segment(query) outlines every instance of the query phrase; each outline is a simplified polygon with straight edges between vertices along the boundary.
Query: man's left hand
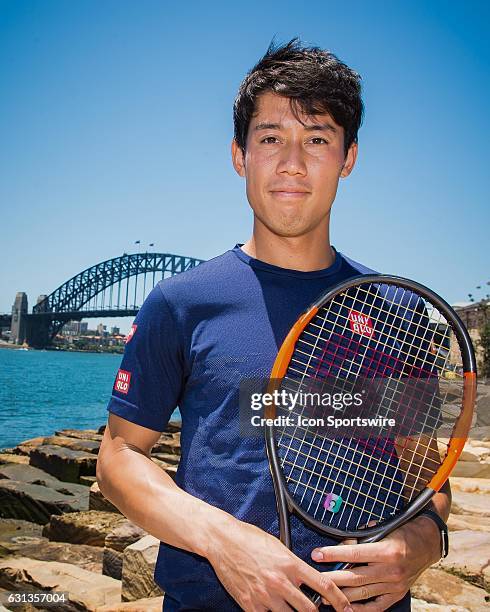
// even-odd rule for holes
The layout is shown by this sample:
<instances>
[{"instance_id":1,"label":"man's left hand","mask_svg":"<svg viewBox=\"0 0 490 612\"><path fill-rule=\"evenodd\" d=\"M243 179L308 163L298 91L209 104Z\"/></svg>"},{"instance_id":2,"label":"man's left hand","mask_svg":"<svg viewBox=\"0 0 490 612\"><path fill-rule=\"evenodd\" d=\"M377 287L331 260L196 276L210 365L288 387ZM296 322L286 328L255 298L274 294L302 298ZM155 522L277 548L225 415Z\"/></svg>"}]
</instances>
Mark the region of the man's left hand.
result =
<instances>
[{"instance_id":1,"label":"man's left hand","mask_svg":"<svg viewBox=\"0 0 490 612\"><path fill-rule=\"evenodd\" d=\"M342 545L319 548L312 551L312 559L318 562L343 562L356 564L353 568L336 572L336 584L341 587L350 602L356 602L374 597L372 601L365 603L351 603L354 612L382 612L403 598L420 574L440 559L440 533L434 522L428 517L420 516L394 531L380 542L375 543L357 544L355 540L345 541Z\"/></svg>"}]
</instances>

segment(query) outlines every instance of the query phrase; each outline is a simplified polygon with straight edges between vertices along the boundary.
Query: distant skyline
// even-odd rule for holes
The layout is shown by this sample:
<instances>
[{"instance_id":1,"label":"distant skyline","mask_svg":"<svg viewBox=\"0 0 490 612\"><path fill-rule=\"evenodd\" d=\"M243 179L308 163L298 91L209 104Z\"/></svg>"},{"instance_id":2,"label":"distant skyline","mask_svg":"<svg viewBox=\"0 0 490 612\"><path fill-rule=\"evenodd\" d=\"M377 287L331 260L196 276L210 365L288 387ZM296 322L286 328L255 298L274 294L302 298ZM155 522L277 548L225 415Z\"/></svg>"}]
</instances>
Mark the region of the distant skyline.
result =
<instances>
[{"instance_id":1,"label":"distant skyline","mask_svg":"<svg viewBox=\"0 0 490 612\"><path fill-rule=\"evenodd\" d=\"M0 313L10 312L17 291L27 291L30 311L39 294L49 293L83 269L126 252L138 252L154 242L152 250L208 259L248 239L252 219L242 180L235 174L230 161L233 99L241 79L263 54L273 37L281 43L299 35L303 41L330 49L362 75L366 116L359 134L360 155L354 173L340 185L332 217L332 242L338 250L376 270L410 277L430 286L452 304L490 293L490 275L488 237L490 224L488 155L489 41L490 6L488 2L421 1L413 2L350 1L347 14L334 1L310 2L307 9L287 0L244 4L190 2L179 6L155 0L86 2L0 0L0 204L1 234ZM103 319L108 328L115 324L127 333L132 319Z\"/></svg>"}]
</instances>

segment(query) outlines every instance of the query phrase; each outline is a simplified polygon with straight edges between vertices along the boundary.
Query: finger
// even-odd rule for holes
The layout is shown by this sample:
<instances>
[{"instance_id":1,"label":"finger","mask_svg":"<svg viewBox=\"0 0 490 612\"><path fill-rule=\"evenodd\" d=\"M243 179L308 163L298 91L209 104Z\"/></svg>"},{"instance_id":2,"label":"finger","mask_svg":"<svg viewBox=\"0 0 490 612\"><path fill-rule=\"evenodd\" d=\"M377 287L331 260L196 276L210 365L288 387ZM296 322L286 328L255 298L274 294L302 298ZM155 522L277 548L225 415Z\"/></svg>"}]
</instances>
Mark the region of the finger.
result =
<instances>
[{"instance_id":1,"label":"finger","mask_svg":"<svg viewBox=\"0 0 490 612\"><path fill-rule=\"evenodd\" d=\"M358 540L354 538L349 538L351 539L346 539L341 541L340 544L343 545L354 545L358 543Z\"/></svg>"},{"instance_id":2,"label":"finger","mask_svg":"<svg viewBox=\"0 0 490 612\"><path fill-rule=\"evenodd\" d=\"M381 595L371 602L368 602L364 604L360 604L354 603L352 605L353 612L380 612L380 610L387 610L391 606L402 598L399 594L387 594L385 595Z\"/></svg>"},{"instance_id":3,"label":"finger","mask_svg":"<svg viewBox=\"0 0 490 612\"><path fill-rule=\"evenodd\" d=\"M303 563L300 577L304 584L313 589L322 596L327 603L334 607L337 612L351 612L349 601L345 595L330 577L331 572L319 572L307 565Z\"/></svg>"},{"instance_id":4,"label":"finger","mask_svg":"<svg viewBox=\"0 0 490 612\"><path fill-rule=\"evenodd\" d=\"M283 600L287 597L270 597L270 607L267 609L271 612L291 612L292 608Z\"/></svg>"},{"instance_id":5,"label":"finger","mask_svg":"<svg viewBox=\"0 0 490 612\"><path fill-rule=\"evenodd\" d=\"M335 583L338 587L358 587L373 583L378 583L382 581L389 581L393 583L397 583L397 578L392 569L380 564L372 564L368 565L358 566L352 568L341 570L329 571L329 576Z\"/></svg>"},{"instance_id":6,"label":"finger","mask_svg":"<svg viewBox=\"0 0 490 612\"><path fill-rule=\"evenodd\" d=\"M346 562L356 564L374 562L385 562L389 561L391 550L390 544L386 542L367 543L354 545L331 546L314 549L312 552L312 558L318 562Z\"/></svg>"},{"instance_id":7,"label":"finger","mask_svg":"<svg viewBox=\"0 0 490 612\"><path fill-rule=\"evenodd\" d=\"M295 610L300 610L303 612L317 612L317 607L300 589L293 585L290 583L285 586L282 594L287 603Z\"/></svg>"},{"instance_id":8,"label":"finger","mask_svg":"<svg viewBox=\"0 0 490 612\"><path fill-rule=\"evenodd\" d=\"M395 583L377 582L379 583L374 583L357 587L350 587L343 589L344 593L351 602L356 601L360 601L387 594L393 593L397 587Z\"/></svg>"}]
</instances>

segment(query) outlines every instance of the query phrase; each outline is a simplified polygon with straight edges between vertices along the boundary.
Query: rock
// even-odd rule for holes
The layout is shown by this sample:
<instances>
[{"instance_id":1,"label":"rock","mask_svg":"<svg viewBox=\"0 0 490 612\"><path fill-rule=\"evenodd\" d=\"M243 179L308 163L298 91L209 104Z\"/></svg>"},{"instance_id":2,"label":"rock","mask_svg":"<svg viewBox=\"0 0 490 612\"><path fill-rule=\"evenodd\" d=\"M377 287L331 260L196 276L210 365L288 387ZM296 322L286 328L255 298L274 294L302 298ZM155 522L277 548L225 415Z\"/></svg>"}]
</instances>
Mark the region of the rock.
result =
<instances>
[{"instance_id":1,"label":"rock","mask_svg":"<svg viewBox=\"0 0 490 612\"><path fill-rule=\"evenodd\" d=\"M55 436L60 436L76 438L83 440L87 440L102 441L102 435L98 433L98 431L94 429L85 430L63 429L55 431Z\"/></svg>"},{"instance_id":2,"label":"rock","mask_svg":"<svg viewBox=\"0 0 490 612\"><path fill-rule=\"evenodd\" d=\"M49 487L57 491L62 492L68 495L83 496L87 496L87 488L79 484L63 482L40 469L29 465L8 464L0 466L0 479L5 478L18 481L45 486Z\"/></svg>"},{"instance_id":3,"label":"rock","mask_svg":"<svg viewBox=\"0 0 490 612\"><path fill-rule=\"evenodd\" d=\"M104 424L99 427L97 431L98 434L103 435L105 431L106 427L106 424Z\"/></svg>"},{"instance_id":4,"label":"rock","mask_svg":"<svg viewBox=\"0 0 490 612\"><path fill-rule=\"evenodd\" d=\"M0 519L0 558L11 555L13 551L17 549L27 542L31 543L36 542L41 542L46 540L42 537L42 529L41 525L28 521L17 519Z\"/></svg>"},{"instance_id":5,"label":"rock","mask_svg":"<svg viewBox=\"0 0 490 612\"><path fill-rule=\"evenodd\" d=\"M105 543L103 561L103 573L121 580L122 573L123 557L123 552L125 548L147 535L145 531L127 519L116 526L105 538Z\"/></svg>"},{"instance_id":6,"label":"rock","mask_svg":"<svg viewBox=\"0 0 490 612\"><path fill-rule=\"evenodd\" d=\"M89 509L107 512L114 512L120 514L120 512L110 501L105 498L101 492L99 487L97 481L90 486L89 495Z\"/></svg>"},{"instance_id":7,"label":"rock","mask_svg":"<svg viewBox=\"0 0 490 612\"><path fill-rule=\"evenodd\" d=\"M0 518L22 519L41 524L47 523L51 515L56 515L64 513L74 513L88 508L88 493L73 494L72 492L56 490L50 487L5 479L0 479Z\"/></svg>"},{"instance_id":8,"label":"rock","mask_svg":"<svg viewBox=\"0 0 490 612\"><path fill-rule=\"evenodd\" d=\"M464 530L452 532L450 538L449 555L439 563L437 567L455 574L461 577L479 587L488 588L490 585L488 571L486 577L484 571L490 563L490 533L479 531Z\"/></svg>"},{"instance_id":9,"label":"rock","mask_svg":"<svg viewBox=\"0 0 490 612\"><path fill-rule=\"evenodd\" d=\"M43 444L44 440L44 436L40 436L35 438L24 441L21 444L16 446L13 450L15 454L29 455L32 450Z\"/></svg>"},{"instance_id":10,"label":"rock","mask_svg":"<svg viewBox=\"0 0 490 612\"><path fill-rule=\"evenodd\" d=\"M411 587L412 596L427 602L442 605L449 605L462 606L476 612L488 609L488 604L486 600L487 594L485 590L474 586L462 579L439 569L430 568L423 573Z\"/></svg>"},{"instance_id":11,"label":"rock","mask_svg":"<svg viewBox=\"0 0 490 612\"><path fill-rule=\"evenodd\" d=\"M69 542L79 544L85 544L102 547L104 546L106 536L118 525L126 519L121 515L109 512L104 512L89 510L90 511L81 512L59 516L52 516L49 522L44 528L42 534L51 541Z\"/></svg>"},{"instance_id":12,"label":"rock","mask_svg":"<svg viewBox=\"0 0 490 612\"><path fill-rule=\"evenodd\" d=\"M30 559L26 557L13 557L6 559L0 560L0 586L5 589L30 591L39 590L46 592L57 591L63 591L68 592L68 597L71 604L57 605L55 609L70 612L95 610L98 606L109 605L117 605L120 601L120 582L110 577L101 575L67 563Z\"/></svg>"},{"instance_id":13,"label":"rock","mask_svg":"<svg viewBox=\"0 0 490 612\"><path fill-rule=\"evenodd\" d=\"M420 599L412 598L411 603L411 612L472 612L468 608L459 606L451 606L435 604L429 603Z\"/></svg>"},{"instance_id":14,"label":"rock","mask_svg":"<svg viewBox=\"0 0 490 612\"><path fill-rule=\"evenodd\" d=\"M479 517L490 517L490 497L479 493L468 493L455 490L452 494L451 512L456 515L469 514L476 515Z\"/></svg>"},{"instance_id":15,"label":"rock","mask_svg":"<svg viewBox=\"0 0 490 612\"><path fill-rule=\"evenodd\" d=\"M75 483L79 483L80 476L85 475L95 475L97 456L93 454L82 451L77 451L59 446L51 445L44 445L34 448L30 453L30 464L40 468L63 481Z\"/></svg>"},{"instance_id":16,"label":"rock","mask_svg":"<svg viewBox=\"0 0 490 612\"><path fill-rule=\"evenodd\" d=\"M490 478L473 478L451 477L450 482L452 491L458 491L471 493L475 493L490 494Z\"/></svg>"},{"instance_id":17,"label":"rock","mask_svg":"<svg viewBox=\"0 0 490 612\"><path fill-rule=\"evenodd\" d=\"M452 471L452 476L470 478L474 477L483 478L490 478L490 463L486 462L481 463L477 462L458 462Z\"/></svg>"},{"instance_id":18,"label":"rock","mask_svg":"<svg viewBox=\"0 0 490 612\"><path fill-rule=\"evenodd\" d=\"M472 515L468 515L464 514L462 515L450 514L447 525L450 531L470 530L477 531L485 531L490 532L490 517L478 517L476 518Z\"/></svg>"},{"instance_id":19,"label":"rock","mask_svg":"<svg viewBox=\"0 0 490 612\"><path fill-rule=\"evenodd\" d=\"M472 427L470 432L471 434L471 439L474 441L490 441L490 425L482 425L477 427Z\"/></svg>"},{"instance_id":20,"label":"rock","mask_svg":"<svg viewBox=\"0 0 490 612\"><path fill-rule=\"evenodd\" d=\"M163 596L159 597L147 598L129 602L121 602L116 606L108 605L97 608L97 612L161 612L163 604Z\"/></svg>"},{"instance_id":21,"label":"rock","mask_svg":"<svg viewBox=\"0 0 490 612\"><path fill-rule=\"evenodd\" d=\"M106 547L104 547L103 552L102 574L110 576L121 581L122 575L123 557L123 553Z\"/></svg>"},{"instance_id":22,"label":"rock","mask_svg":"<svg viewBox=\"0 0 490 612\"><path fill-rule=\"evenodd\" d=\"M93 483L97 481L96 478L96 476L81 476L79 480L82 485L90 487Z\"/></svg>"},{"instance_id":23,"label":"rock","mask_svg":"<svg viewBox=\"0 0 490 612\"><path fill-rule=\"evenodd\" d=\"M490 449L483 446L479 446L467 445L462 452L459 459L461 461L482 461L487 458L490 454Z\"/></svg>"},{"instance_id":24,"label":"rock","mask_svg":"<svg viewBox=\"0 0 490 612\"><path fill-rule=\"evenodd\" d=\"M59 446L76 450L97 454L100 447L100 441L96 441L87 439L82 439L65 436L55 436L45 437L43 445L50 445Z\"/></svg>"},{"instance_id":25,"label":"rock","mask_svg":"<svg viewBox=\"0 0 490 612\"><path fill-rule=\"evenodd\" d=\"M177 433L181 431L181 425L182 425L181 421L169 421L165 429L165 432L173 433Z\"/></svg>"},{"instance_id":26,"label":"rock","mask_svg":"<svg viewBox=\"0 0 490 612\"><path fill-rule=\"evenodd\" d=\"M126 547L140 540L148 534L144 530L127 519L125 517L124 520L118 523L108 534L105 539L105 546L118 551L124 551Z\"/></svg>"},{"instance_id":27,"label":"rock","mask_svg":"<svg viewBox=\"0 0 490 612\"><path fill-rule=\"evenodd\" d=\"M87 545L83 545L55 542L51 542L43 536L11 535L9 539L0 540L0 550L2 550L2 556L13 555L20 555L34 559L46 561L56 561L70 563L84 569L98 573L102 573L103 561L103 552L101 548Z\"/></svg>"},{"instance_id":28,"label":"rock","mask_svg":"<svg viewBox=\"0 0 490 612\"><path fill-rule=\"evenodd\" d=\"M121 601L132 601L144 598L153 598L164 594L159 586L154 582L153 576L160 543L155 537L148 535L125 548L122 573L122 582Z\"/></svg>"},{"instance_id":29,"label":"rock","mask_svg":"<svg viewBox=\"0 0 490 612\"><path fill-rule=\"evenodd\" d=\"M24 520L8 518L2 518L0 521L0 541L7 539L14 535L20 535L40 537L42 536L42 526L38 524Z\"/></svg>"},{"instance_id":30,"label":"rock","mask_svg":"<svg viewBox=\"0 0 490 612\"><path fill-rule=\"evenodd\" d=\"M169 453L152 453L151 458L153 459L155 458L164 463L170 465L178 465L178 464L180 460L180 455L173 454Z\"/></svg>"},{"instance_id":31,"label":"rock","mask_svg":"<svg viewBox=\"0 0 490 612\"><path fill-rule=\"evenodd\" d=\"M160 438L152 448L152 453L167 453L169 454L180 455L180 441L167 434L163 434Z\"/></svg>"},{"instance_id":32,"label":"rock","mask_svg":"<svg viewBox=\"0 0 490 612\"><path fill-rule=\"evenodd\" d=\"M483 585L486 590L490 592L490 567L488 566L484 568L483 569Z\"/></svg>"},{"instance_id":33,"label":"rock","mask_svg":"<svg viewBox=\"0 0 490 612\"><path fill-rule=\"evenodd\" d=\"M18 455L14 454L0 453L0 464L8 464L12 463L21 464L29 464L29 455Z\"/></svg>"}]
</instances>

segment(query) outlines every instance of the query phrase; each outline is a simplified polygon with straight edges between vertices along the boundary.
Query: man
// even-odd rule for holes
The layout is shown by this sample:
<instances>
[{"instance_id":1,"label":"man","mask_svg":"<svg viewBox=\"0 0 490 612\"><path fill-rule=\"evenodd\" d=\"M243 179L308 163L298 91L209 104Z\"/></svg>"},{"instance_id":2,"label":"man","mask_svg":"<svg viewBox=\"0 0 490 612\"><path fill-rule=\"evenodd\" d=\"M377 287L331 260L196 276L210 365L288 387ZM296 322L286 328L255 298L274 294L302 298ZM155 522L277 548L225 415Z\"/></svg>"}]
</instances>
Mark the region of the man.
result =
<instances>
[{"instance_id":1,"label":"man","mask_svg":"<svg viewBox=\"0 0 490 612\"><path fill-rule=\"evenodd\" d=\"M295 556L280 543L274 495L263 440L239 436L238 393L240 379L268 375L281 342L301 311L331 284L369 270L338 253L329 243L330 211L340 179L349 176L357 160L357 133L362 117L359 76L333 55L319 49L304 47L296 39L284 46L270 49L241 84L234 108L235 136L232 145L233 164L238 174L246 179L247 196L254 215L253 235L247 242L192 270L159 283L140 310L121 367L109 407L110 414L97 465L97 477L102 493L133 521L162 541L154 577L165 591L164 610L316 610L300 589L302 583L317 591L336 611L410 609L408 590L417 576L440 557L440 530L430 518L421 515L379 543L334 545L293 518L292 527ZM177 404L182 415L182 454L175 484L148 456ZM332 572L321 571L328 560L361 563L351 570ZM448 492L435 495L434 508L446 520L450 508Z\"/></svg>"}]
</instances>

